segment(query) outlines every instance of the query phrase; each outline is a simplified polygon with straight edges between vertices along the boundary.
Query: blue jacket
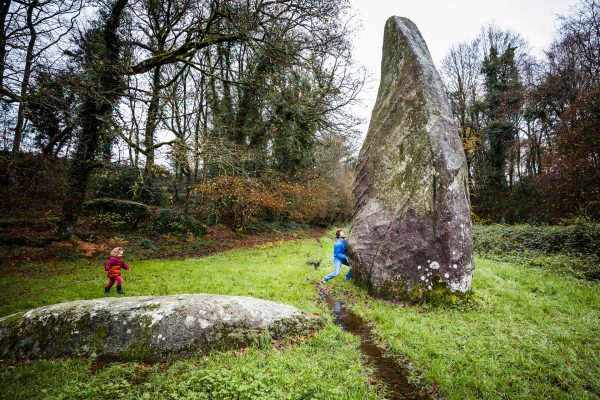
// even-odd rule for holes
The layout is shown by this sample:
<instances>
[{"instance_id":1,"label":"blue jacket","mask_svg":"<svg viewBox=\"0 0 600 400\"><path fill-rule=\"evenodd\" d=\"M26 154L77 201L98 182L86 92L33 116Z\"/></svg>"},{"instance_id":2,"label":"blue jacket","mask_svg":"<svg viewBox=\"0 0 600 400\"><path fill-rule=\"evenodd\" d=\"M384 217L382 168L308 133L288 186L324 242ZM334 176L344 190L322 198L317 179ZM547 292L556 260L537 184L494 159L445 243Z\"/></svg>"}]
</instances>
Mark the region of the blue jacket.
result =
<instances>
[{"instance_id":1,"label":"blue jacket","mask_svg":"<svg viewBox=\"0 0 600 400\"><path fill-rule=\"evenodd\" d=\"M347 259L346 250L346 242L344 239L338 238L337 239L334 245L333 255L334 259L337 259L341 261L345 261Z\"/></svg>"}]
</instances>

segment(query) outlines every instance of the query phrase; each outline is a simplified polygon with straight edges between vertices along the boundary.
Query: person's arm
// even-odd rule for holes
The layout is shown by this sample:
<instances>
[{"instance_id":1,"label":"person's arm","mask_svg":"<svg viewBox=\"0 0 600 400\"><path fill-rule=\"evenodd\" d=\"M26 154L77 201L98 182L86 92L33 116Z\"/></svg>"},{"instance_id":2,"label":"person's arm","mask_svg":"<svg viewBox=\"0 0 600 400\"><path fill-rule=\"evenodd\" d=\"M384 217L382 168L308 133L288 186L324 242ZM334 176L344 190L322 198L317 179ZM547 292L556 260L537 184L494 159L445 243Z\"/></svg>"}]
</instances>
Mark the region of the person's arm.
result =
<instances>
[{"instance_id":1,"label":"person's arm","mask_svg":"<svg viewBox=\"0 0 600 400\"><path fill-rule=\"evenodd\" d=\"M107 259L106 263L105 261L104 267L105 271L109 271L110 269L110 261Z\"/></svg>"},{"instance_id":2,"label":"person's arm","mask_svg":"<svg viewBox=\"0 0 600 400\"><path fill-rule=\"evenodd\" d=\"M122 259L119 258L119 264L124 268L129 271L130 269L129 265L125 263Z\"/></svg>"}]
</instances>

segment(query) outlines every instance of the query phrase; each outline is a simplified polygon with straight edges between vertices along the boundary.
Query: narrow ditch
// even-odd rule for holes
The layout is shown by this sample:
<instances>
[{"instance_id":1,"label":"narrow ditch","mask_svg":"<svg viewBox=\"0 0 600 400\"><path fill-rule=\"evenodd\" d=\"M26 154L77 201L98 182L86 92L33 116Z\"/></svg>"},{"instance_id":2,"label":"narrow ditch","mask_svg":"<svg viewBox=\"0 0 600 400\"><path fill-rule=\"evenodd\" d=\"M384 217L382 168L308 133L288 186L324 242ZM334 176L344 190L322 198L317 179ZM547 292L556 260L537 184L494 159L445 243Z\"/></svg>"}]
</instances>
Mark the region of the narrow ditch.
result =
<instances>
[{"instance_id":1,"label":"narrow ditch","mask_svg":"<svg viewBox=\"0 0 600 400\"><path fill-rule=\"evenodd\" d=\"M376 345L371 330L366 322L360 317L350 310L344 307L342 302L335 300L327 290L318 284L319 293L321 298L327 305L334 316L334 323L340 326L343 330L360 337L360 350L365 358L367 363L375 368L374 378L379 382L383 384L385 388L385 396L386 400L431 399L435 398L423 388L417 386L409 382L408 377L409 372L394 359L384 354L383 350Z\"/></svg>"}]
</instances>

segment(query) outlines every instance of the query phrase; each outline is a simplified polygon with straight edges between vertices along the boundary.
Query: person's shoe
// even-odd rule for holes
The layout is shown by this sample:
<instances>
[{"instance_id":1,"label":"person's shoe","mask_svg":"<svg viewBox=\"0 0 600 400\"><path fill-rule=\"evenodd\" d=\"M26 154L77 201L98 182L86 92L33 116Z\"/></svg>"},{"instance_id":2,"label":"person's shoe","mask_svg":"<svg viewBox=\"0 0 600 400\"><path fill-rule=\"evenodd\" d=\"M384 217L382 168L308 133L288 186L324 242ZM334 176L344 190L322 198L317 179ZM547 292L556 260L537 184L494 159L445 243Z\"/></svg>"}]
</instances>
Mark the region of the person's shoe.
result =
<instances>
[{"instance_id":1,"label":"person's shoe","mask_svg":"<svg viewBox=\"0 0 600 400\"><path fill-rule=\"evenodd\" d=\"M321 283L322 283L326 284L327 282L327 280L323 279L322 278Z\"/></svg>"},{"instance_id":2,"label":"person's shoe","mask_svg":"<svg viewBox=\"0 0 600 400\"><path fill-rule=\"evenodd\" d=\"M110 296L110 289L112 288L108 287L105 287L105 291L104 292L105 296Z\"/></svg>"},{"instance_id":3,"label":"person's shoe","mask_svg":"<svg viewBox=\"0 0 600 400\"><path fill-rule=\"evenodd\" d=\"M118 286L117 288L117 292L119 295L123 295L124 293L124 291L123 291L121 286Z\"/></svg>"}]
</instances>

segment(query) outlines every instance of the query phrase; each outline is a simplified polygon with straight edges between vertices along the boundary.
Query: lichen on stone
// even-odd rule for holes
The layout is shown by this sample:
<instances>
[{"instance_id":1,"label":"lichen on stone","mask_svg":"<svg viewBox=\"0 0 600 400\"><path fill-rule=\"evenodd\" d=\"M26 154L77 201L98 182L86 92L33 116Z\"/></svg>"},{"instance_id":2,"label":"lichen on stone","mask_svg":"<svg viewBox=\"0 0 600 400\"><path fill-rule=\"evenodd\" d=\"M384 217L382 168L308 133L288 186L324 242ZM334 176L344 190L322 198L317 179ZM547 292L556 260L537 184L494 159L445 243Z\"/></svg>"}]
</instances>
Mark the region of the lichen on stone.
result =
<instances>
[{"instance_id":1,"label":"lichen on stone","mask_svg":"<svg viewBox=\"0 0 600 400\"><path fill-rule=\"evenodd\" d=\"M320 318L283 304L245 297L196 294L190 295L84 300L43 307L0 319L0 359L29 359L74 356L88 356L113 360L153 360L207 353L213 351L263 344L270 338L276 340L295 335L301 335L320 328L322 323Z\"/></svg>"}]
</instances>

